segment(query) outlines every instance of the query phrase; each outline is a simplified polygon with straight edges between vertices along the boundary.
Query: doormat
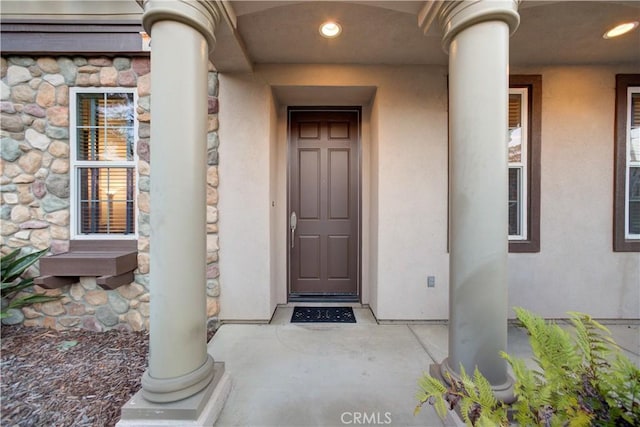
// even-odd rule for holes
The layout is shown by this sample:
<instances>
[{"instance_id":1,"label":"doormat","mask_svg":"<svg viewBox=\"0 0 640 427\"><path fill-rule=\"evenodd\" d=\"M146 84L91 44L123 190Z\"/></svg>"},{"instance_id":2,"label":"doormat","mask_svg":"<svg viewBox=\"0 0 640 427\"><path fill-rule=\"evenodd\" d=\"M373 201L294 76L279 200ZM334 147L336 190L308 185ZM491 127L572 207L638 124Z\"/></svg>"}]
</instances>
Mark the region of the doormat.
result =
<instances>
[{"instance_id":1,"label":"doormat","mask_svg":"<svg viewBox=\"0 0 640 427\"><path fill-rule=\"evenodd\" d=\"M294 308L291 320L291 323L356 323L356 319L352 307L305 307L299 306Z\"/></svg>"}]
</instances>

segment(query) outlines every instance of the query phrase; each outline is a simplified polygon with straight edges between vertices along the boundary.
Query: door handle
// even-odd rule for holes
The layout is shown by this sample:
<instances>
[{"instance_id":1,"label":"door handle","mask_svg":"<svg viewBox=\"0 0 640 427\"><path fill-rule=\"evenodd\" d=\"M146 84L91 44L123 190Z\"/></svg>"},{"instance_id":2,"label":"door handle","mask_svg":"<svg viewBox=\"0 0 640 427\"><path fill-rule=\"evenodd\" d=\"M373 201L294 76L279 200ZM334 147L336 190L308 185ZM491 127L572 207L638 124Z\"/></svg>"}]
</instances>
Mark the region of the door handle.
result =
<instances>
[{"instance_id":1,"label":"door handle","mask_svg":"<svg viewBox=\"0 0 640 427\"><path fill-rule=\"evenodd\" d=\"M291 214L290 219L291 239L291 248L294 248L295 244L295 231L297 227L297 216L294 210Z\"/></svg>"}]
</instances>

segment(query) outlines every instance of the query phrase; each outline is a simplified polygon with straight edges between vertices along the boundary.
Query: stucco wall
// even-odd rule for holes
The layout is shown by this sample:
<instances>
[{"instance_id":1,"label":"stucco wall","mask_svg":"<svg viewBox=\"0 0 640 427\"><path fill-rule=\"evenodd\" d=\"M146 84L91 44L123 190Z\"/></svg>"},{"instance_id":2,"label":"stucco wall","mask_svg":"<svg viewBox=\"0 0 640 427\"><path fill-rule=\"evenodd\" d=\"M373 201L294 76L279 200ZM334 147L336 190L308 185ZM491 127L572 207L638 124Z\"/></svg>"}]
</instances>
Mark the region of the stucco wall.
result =
<instances>
[{"instance_id":1,"label":"stucco wall","mask_svg":"<svg viewBox=\"0 0 640 427\"><path fill-rule=\"evenodd\" d=\"M233 140L233 144L221 144L220 192L226 195L221 198L221 244L225 249L221 259L222 306L221 320L254 320L256 315L247 311L254 300L254 294L275 287L278 300L267 305L286 302L286 275L276 275L276 281L268 285L263 282L271 272L262 271L262 281L248 278L243 262L231 256L246 258L246 252L231 253L226 240L240 236L261 236L260 223L269 217L269 209L263 205L259 207L248 183L269 177L273 163L267 157L242 170L229 167L228 158L244 150L262 151L268 134L268 111L259 106L268 106L269 86L301 88L296 100L304 99L304 87L319 86L345 88L344 97L335 100L335 105L344 105L352 96L348 87L375 86L375 100L366 100L363 110L362 176L362 218L363 226L362 277L362 302L371 303L378 316L387 319L444 318L447 312L446 299L446 171L441 166L446 164L446 80L444 67L276 66L261 66L253 76L221 75L221 138ZM286 207L286 109L280 108L277 172L279 188L275 202L277 207ZM256 244L250 249L251 259L274 258L278 269L286 273L286 248L269 254L266 247ZM257 135L233 122L231 110L225 110L229 101L243 117L251 116L252 127L262 126ZM439 287L426 289L426 275L437 275ZM240 213L234 212L227 196L231 192L238 198L236 206L244 206ZM286 223L287 210L276 210L276 224ZM276 228L275 239L286 240L286 228ZM434 114L440 126L433 127L430 119ZM417 212L427 213L417 221L412 220ZM233 225L226 222L226 215L234 215ZM433 142L425 145L424 137ZM264 117L256 117L260 109ZM233 292L233 301L227 292Z\"/></svg>"},{"instance_id":2,"label":"stucco wall","mask_svg":"<svg viewBox=\"0 0 640 427\"><path fill-rule=\"evenodd\" d=\"M369 290L369 303L373 311L377 313L378 311L378 235L377 231L379 222L378 209L378 174L373 172L378 170L379 156L379 137L378 133L379 125L379 102L376 96L371 103L371 125L369 159L369 180L368 184L369 192L369 201L368 205L369 227L363 229L364 234L369 234L369 248L362 253L368 253L368 259L369 266L366 270L368 274L368 281L362 281Z\"/></svg>"},{"instance_id":3,"label":"stucco wall","mask_svg":"<svg viewBox=\"0 0 640 427\"><path fill-rule=\"evenodd\" d=\"M362 111L361 134L361 228L361 264L370 266L362 269L360 278L361 282L370 284L371 280L371 249L372 245L371 238L371 233L366 231L371 229L371 173L372 165L371 161L372 139L372 129L374 125L371 105L375 100L375 94L373 100L369 104L363 106ZM372 287L370 286L361 286L362 301L372 304Z\"/></svg>"},{"instance_id":4,"label":"stucco wall","mask_svg":"<svg viewBox=\"0 0 640 427\"><path fill-rule=\"evenodd\" d=\"M362 296L380 320L446 319L448 315L447 188L447 104L446 71L445 67L414 66L398 67L376 66L272 65L258 67L252 76L221 76L221 102L236 104L235 111L221 109L222 156L225 160L221 169L222 216L235 215L233 225L221 220L223 293L221 318L228 319L260 318L266 321L276 303L286 303L286 276L255 268L263 259L271 259L271 267L286 272L286 250L282 244L276 249L257 238L265 235L262 223L275 213L275 224L286 224L286 127L285 105L280 105L276 168L265 151L269 145L270 125L268 104L273 96L270 87L304 88L310 86L344 87L375 86L375 97L363 104L368 118L363 135L363 225ZM633 71L628 68L604 67L513 69L514 74L543 74L541 253L509 255L510 305L524 306L548 317L563 317L568 310L580 310L601 318L640 318L640 254L612 252L613 128L615 73ZM224 236L258 239L248 252L230 253ZM260 193L259 182L268 183L275 172L278 189ZM272 239L286 240L286 228L271 224ZM226 199L232 192L242 213L234 212ZM263 197L275 194L277 210L270 209ZM226 162L233 155L245 168L241 171ZM426 288L428 275L436 276L436 288ZM256 295L270 295L269 303L256 301ZM241 126L251 116L252 130ZM234 301L223 296L228 292L234 293ZM248 162L241 153L252 153ZM232 116L239 114L235 127Z\"/></svg>"},{"instance_id":5,"label":"stucco wall","mask_svg":"<svg viewBox=\"0 0 640 427\"><path fill-rule=\"evenodd\" d=\"M510 254L509 306L523 306L549 317L559 317L569 310L583 311L600 318L640 318L640 253L618 253L612 251L613 196L615 73L640 72L640 68L624 67L547 67L515 69L514 73L543 74L542 98L541 251L536 254Z\"/></svg>"},{"instance_id":6,"label":"stucco wall","mask_svg":"<svg viewBox=\"0 0 640 427\"><path fill-rule=\"evenodd\" d=\"M220 141L219 191L222 195L219 204L220 246L228 245L220 255L220 284L225 287L220 296L221 308L220 319L268 320L272 314L271 291L272 270L271 257L270 183L271 151L272 104L270 88L261 81L258 75L236 75L232 76L220 76L220 122L229 121L219 129ZM230 270L224 271L223 265L228 265Z\"/></svg>"},{"instance_id":7,"label":"stucco wall","mask_svg":"<svg viewBox=\"0 0 640 427\"><path fill-rule=\"evenodd\" d=\"M446 318L448 311L448 258L446 252L447 195L446 82L445 70L438 67L426 68L409 67L402 70L384 70L382 83L377 90L378 112L378 165L372 169L372 174L377 174L378 190L377 305L376 316L380 319L433 319ZM436 276L436 288L427 288L427 275Z\"/></svg>"},{"instance_id":8,"label":"stucco wall","mask_svg":"<svg viewBox=\"0 0 640 427\"><path fill-rule=\"evenodd\" d=\"M278 106L272 95L269 99L269 160L270 164L269 173L269 197L268 204L270 212L270 225L269 232L270 252L269 256L270 266L270 294L269 307L271 310L275 308L275 302L278 298L278 294L279 288L273 285L278 282L279 266L277 260L276 254L284 250L282 243L277 236L282 234L281 227L284 222L283 207L275 203L278 198L278 190L282 187L278 182L279 157L278 147L277 143L280 130L278 124Z\"/></svg>"}]
</instances>

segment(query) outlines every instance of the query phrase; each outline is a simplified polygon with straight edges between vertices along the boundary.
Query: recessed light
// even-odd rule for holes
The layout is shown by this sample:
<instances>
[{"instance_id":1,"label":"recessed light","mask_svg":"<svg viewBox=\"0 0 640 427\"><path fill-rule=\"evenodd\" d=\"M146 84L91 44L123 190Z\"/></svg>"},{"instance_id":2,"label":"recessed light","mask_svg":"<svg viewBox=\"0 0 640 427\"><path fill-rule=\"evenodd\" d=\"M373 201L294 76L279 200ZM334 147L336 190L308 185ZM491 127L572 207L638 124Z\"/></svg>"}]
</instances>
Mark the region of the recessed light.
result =
<instances>
[{"instance_id":1,"label":"recessed light","mask_svg":"<svg viewBox=\"0 0 640 427\"><path fill-rule=\"evenodd\" d=\"M322 36L326 38L335 38L341 33L342 29L340 25L336 22L332 21L329 21L324 23L320 26L319 31Z\"/></svg>"},{"instance_id":2,"label":"recessed light","mask_svg":"<svg viewBox=\"0 0 640 427\"><path fill-rule=\"evenodd\" d=\"M632 21L634 22L629 22L618 25L606 32L603 36L603 38L608 39L616 37L627 33L635 29L639 26L639 21Z\"/></svg>"}]
</instances>

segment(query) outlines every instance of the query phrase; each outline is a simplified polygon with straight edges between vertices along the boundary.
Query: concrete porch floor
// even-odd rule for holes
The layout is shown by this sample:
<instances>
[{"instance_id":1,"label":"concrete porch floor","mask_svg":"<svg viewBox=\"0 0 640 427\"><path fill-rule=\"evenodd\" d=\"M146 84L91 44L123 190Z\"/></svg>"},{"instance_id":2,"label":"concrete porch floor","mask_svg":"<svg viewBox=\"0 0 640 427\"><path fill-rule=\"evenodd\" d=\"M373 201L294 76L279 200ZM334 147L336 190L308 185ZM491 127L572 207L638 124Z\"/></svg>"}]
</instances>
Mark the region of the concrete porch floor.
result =
<instances>
[{"instance_id":1,"label":"concrete porch floor","mask_svg":"<svg viewBox=\"0 0 640 427\"><path fill-rule=\"evenodd\" d=\"M218 361L224 361L232 380L232 389L215 426L281 427L365 425L420 426L456 426L458 421L450 417L442 421L430 406L425 406L419 415L413 416L418 377L434 362L440 362L447 354L447 328L446 324L416 323L378 324L368 308L354 308L357 324L290 324L293 307L279 307L270 324L226 324L221 326L208 346L209 353ZM636 323L607 323L616 341L633 362L640 366L640 326ZM508 351L520 357L531 357L526 333L518 328L509 326Z\"/></svg>"}]
</instances>

